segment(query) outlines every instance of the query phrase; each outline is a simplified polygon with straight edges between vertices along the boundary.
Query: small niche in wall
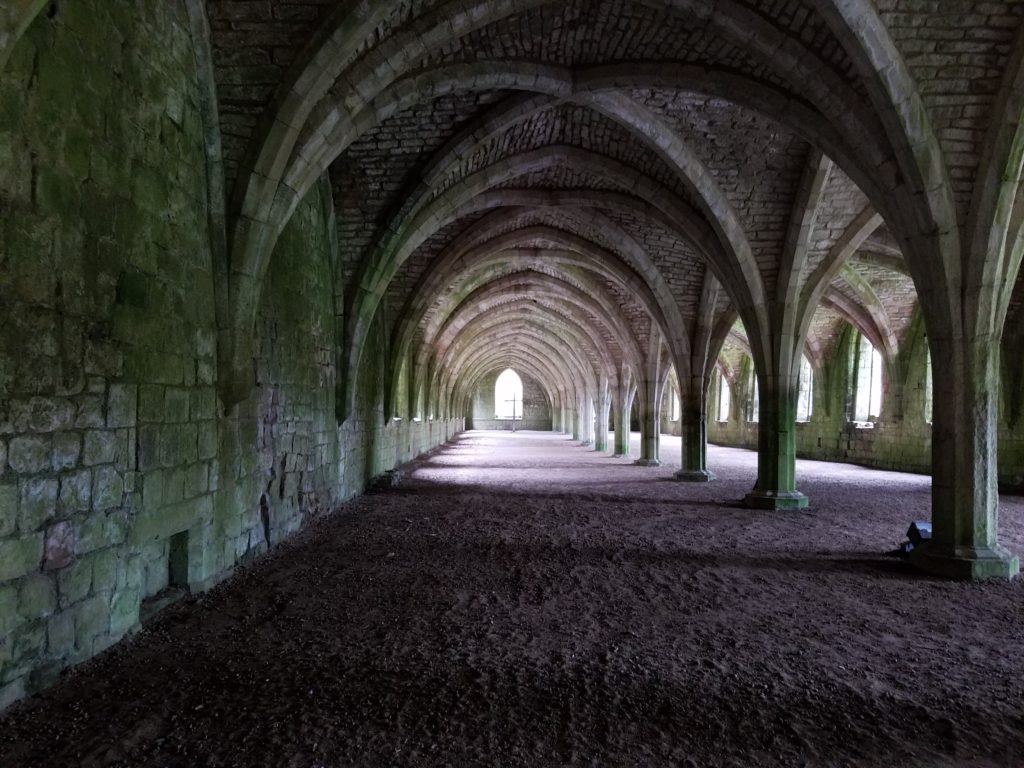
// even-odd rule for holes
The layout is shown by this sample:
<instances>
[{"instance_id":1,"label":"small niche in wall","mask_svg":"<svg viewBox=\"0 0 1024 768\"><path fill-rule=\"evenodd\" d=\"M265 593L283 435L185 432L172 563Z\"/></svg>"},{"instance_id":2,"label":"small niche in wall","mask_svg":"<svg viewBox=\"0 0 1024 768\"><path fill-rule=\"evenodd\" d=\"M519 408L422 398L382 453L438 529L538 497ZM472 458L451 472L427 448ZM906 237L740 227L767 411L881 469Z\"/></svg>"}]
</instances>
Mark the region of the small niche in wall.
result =
<instances>
[{"instance_id":1,"label":"small niche in wall","mask_svg":"<svg viewBox=\"0 0 1024 768\"><path fill-rule=\"evenodd\" d=\"M168 553L167 560L168 578L166 588L141 603L139 614L140 622L146 624L165 608L179 600L189 592L188 575L188 531L184 531L170 537L168 541Z\"/></svg>"},{"instance_id":2,"label":"small niche in wall","mask_svg":"<svg viewBox=\"0 0 1024 768\"><path fill-rule=\"evenodd\" d=\"M188 531L184 531L172 536L169 541L168 566L168 587L188 590Z\"/></svg>"}]
</instances>

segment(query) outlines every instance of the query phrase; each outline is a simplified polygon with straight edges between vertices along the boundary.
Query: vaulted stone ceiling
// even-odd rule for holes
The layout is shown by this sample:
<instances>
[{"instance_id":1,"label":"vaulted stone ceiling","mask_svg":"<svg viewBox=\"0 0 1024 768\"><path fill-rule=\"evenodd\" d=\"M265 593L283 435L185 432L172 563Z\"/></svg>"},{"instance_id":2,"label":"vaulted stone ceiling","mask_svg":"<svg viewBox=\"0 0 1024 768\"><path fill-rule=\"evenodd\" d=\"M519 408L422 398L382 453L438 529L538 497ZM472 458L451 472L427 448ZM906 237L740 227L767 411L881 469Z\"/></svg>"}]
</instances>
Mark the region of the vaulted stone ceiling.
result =
<instances>
[{"instance_id":1,"label":"vaulted stone ceiling","mask_svg":"<svg viewBox=\"0 0 1024 768\"><path fill-rule=\"evenodd\" d=\"M212 0L208 3L227 172L239 225L233 242L232 269L258 278L272 243L295 203L324 171L333 184L342 263L338 273L350 370L357 370L363 338L376 316L390 342L393 393L400 373L432 391L409 390L414 403L388 403L395 416L425 407L415 399L450 395L443 385L465 393L481 375L516 358L543 382L561 368L559 380L595 397L607 387L630 389L674 365L682 378L707 376L733 317L773 301L782 263L791 259L790 224L809 208L798 283L827 282L818 299L856 325L872 315L866 303L913 291L899 274L901 251L893 242L884 260L857 261L859 243L872 255L870 235L881 222L851 176L899 184L883 126L869 103L868 88L822 15L806 3L594 2L461 2L309 4ZM871 332L898 337L910 319L902 306L886 327ZM807 347L820 351L827 342L813 321ZM248 296L235 311L243 324L256 298ZM819 269L826 259L835 267L837 242L846 267Z\"/></svg>"},{"instance_id":2,"label":"vaulted stone ceiling","mask_svg":"<svg viewBox=\"0 0 1024 768\"><path fill-rule=\"evenodd\" d=\"M274 243L300 200L325 174L332 184L340 252L336 292L341 339L339 415L351 414L368 343L388 357L385 418L459 412L480 378L514 362L547 385L553 402L625 410L634 397L652 415L672 370L691 412L698 413L723 342L738 319L768 405L764 433L787 430L788 398L802 352L818 362L830 353L840 319L864 332L894 366L918 311L935 346L981 332L964 329L1011 316L1010 330L1021 327L1019 302L1006 295L976 317L965 315L961 286L989 282L998 260L974 258L995 199L976 192L975 184L1003 173L985 154L1009 147L1018 93L1000 74L1013 66L1010 43L1022 7L1014 2L932 4L761 0L479 0L321 3L209 0L208 11L228 195L230 297L222 379L226 392L245 390L248 335Z\"/></svg>"}]
</instances>

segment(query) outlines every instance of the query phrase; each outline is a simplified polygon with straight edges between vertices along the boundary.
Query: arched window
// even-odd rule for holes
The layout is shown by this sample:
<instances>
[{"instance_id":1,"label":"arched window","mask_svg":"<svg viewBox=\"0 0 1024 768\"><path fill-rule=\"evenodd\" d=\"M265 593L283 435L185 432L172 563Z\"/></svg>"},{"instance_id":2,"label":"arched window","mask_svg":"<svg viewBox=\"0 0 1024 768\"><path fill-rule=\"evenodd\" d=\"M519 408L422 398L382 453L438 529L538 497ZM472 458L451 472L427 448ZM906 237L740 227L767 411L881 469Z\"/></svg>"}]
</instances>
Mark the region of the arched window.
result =
<instances>
[{"instance_id":1,"label":"arched window","mask_svg":"<svg viewBox=\"0 0 1024 768\"><path fill-rule=\"evenodd\" d=\"M924 405L923 409L924 419L926 423L931 424L933 417L933 388L932 369L930 357L930 350L926 354L926 361L924 385Z\"/></svg>"},{"instance_id":2,"label":"arched window","mask_svg":"<svg viewBox=\"0 0 1024 768\"><path fill-rule=\"evenodd\" d=\"M799 377L796 422L809 422L813 411L813 367L807 356L802 355Z\"/></svg>"},{"instance_id":3,"label":"arched window","mask_svg":"<svg viewBox=\"0 0 1024 768\"><path fill-rule=\"evenodd\" d=\"M755 370L751 363L748 376L748 386L747 391L749 396L747 400L747 422L756 423L759 421L759 390Z\"/></svg>"},{"instance_id":4,"label":"arched window","mask_svg":"<svg viewBox=\"0 0 1024 768\"><path fill-rule=\"evenodd\" d=\"M858 422L867 422L880 415L883 391L883 361L881 353L861 334L857 351L857 363L855 371L855 397L854 420Z\"/></svg>"},{"instance_id":5,"label":"arched window","mask_svg":"<svg viewBox=\"0 0 1024 768\"><path fill-rule=\"evenodd\" d=\"M728 380L723 374L720 368L717 372L718 381L717 384L718 397L717 410L717 420L720 422L728 422L731 408L731 389Z\"/></svg>"},{"instance_id":6,"label":"arched window","mask_svg":"<svg viewBox=\"0 0 1024 768\"><path fill-rule=\"evenodd\" d=\"M523 420L523 388L521 378L511 369L507 369L497 377L495 385L495 418L501 420Z\"/></svg>"},{"instance_id":7,"label":"arched window","mask_svg":"<svg viewBox=\"0 0 1024 768\"><path fill-rule=\"evenodd\" d=\"M679 421L681 416L681 405L678 393L674 387L670 386L669 388L670 394L670 421Z\"/></svg>"}]
</instances>

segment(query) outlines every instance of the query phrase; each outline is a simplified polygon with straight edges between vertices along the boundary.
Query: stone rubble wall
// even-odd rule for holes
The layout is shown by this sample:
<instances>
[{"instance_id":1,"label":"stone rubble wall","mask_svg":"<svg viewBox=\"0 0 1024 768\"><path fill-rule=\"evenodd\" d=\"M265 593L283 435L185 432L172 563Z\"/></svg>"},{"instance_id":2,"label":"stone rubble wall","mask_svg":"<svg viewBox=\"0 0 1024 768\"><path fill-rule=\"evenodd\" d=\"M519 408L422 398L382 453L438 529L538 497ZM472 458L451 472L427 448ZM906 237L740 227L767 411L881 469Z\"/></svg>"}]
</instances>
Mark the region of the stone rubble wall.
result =
<instances>
[{"instance_id":1,"label":"stone rubble wall","mask_svg":"<svg viewBox=\"0 0 1024 768\"><path fill-rule=\"evenodd\" d=\"M462 428L461 420L383 425L380 387L365 394L356 415L339 427L335 414L336 353L333 261L328 239L335 232L316 189L290 221L271 262L256 329L256 380L250 398L225 412L217 394L215 280L207 221L207 163L193 41L184 3L150 0L129 3L77 0L35 20L0 76L0 516L0 708L53 682L62 669L90 658L140 627L140 614L170 595L207 588L364 488L369 479L445 441Z\"/></svg>"}]
</instances>

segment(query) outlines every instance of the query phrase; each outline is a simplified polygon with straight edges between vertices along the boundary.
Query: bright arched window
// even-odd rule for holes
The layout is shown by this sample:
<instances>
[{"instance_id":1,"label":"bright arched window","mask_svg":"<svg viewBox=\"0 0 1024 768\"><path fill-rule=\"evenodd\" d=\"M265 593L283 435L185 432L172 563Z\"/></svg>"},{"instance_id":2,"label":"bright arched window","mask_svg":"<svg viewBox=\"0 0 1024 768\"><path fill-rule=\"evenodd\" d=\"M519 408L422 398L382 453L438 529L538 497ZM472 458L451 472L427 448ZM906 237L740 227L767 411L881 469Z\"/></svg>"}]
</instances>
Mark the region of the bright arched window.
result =
<instances>
[{"instance_id":1,"label":"bright arched window","mask_svg":"<svg viewBox=\"0 0 1024 768\"><path fill-rule=\"evenodd\" d=\"M855 385L856 383L854 420L858 422L868 422L872 417L879 418L882 404L883 374L883 359L881 354L870 342L867 338L861 335L858 351Z\"/></svg>"},{"instance_id":2,"label":"bright arched window","mask_svg":"<svg viewBox=\"0 0 1024 768\"><path fill-rule=\"evenodd\" d=\"M801 422L806 422L810 420L813 410L813 368L811 363L807 356L803 355L801 361L801 365L799 375L798 396L796 421Z\"/></svg>"},{"instance_id":3,"label":"bright arched window","mask_svg":"<svg viewBox=\"0 0 1024 768\"><path fill-rule=\"evenodd\" d=\"M924 385L924 419L926 423L931 424L933 419L933 388L932 369L929 350L926 356L925 378Z\"/></svg>"},{"instance_id":4,"label":"bright arched window","mask_svg":"<svg viewBox=\"0 0 1024 768\"><path fill-rule=\"evenodd\" d=\"M501 420L523 420L523 386L520 377L511 369L507 369L496 379L495 390L495 418Z\"/></svg>"},{"instance_id":5,"label":"bright arched window","mask_svg":"<svg viewBox=\"0 0 1024 768\"><path fill-rule=\"evenodd\" d=\"M731 408L731 388L728 380L719 368L717 372L718 382L717 422L728 422Z\"/></svg>"}]
</instances>

